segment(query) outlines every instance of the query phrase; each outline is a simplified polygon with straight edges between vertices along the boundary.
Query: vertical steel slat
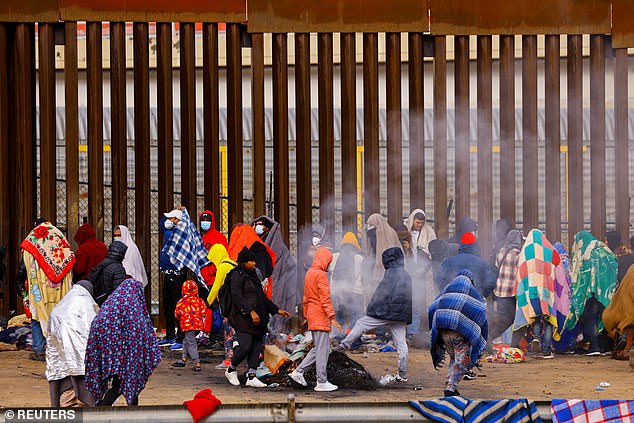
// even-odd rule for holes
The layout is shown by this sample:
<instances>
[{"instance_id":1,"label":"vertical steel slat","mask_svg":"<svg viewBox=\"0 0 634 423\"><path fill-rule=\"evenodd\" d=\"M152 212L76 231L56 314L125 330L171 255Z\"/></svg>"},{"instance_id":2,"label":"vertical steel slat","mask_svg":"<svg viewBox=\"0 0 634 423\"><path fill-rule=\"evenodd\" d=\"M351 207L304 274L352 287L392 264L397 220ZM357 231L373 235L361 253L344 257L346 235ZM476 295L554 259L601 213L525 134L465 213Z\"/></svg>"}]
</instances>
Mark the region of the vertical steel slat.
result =
<instances>
[{"instance_id":1,"label":"vertical steel slat","mask_svg":"<svg viewBox=\"0 0 634 423\"><path fill-rule=\"evenodd\" d=\"M516 158L515 147L515 37L511 35L500 35L500 42L500 127L500 218L507 218L514 224L516 220L516 197L515 174L515 162Z\"/></svg>"},{"instance_id":2,"label":"vertical steel slat","mask_svg":"<svg viewBox=\"0 0 634 423\"><path fill-rule=\"evenodd\" d=\"M203 23L203 72L202 76L203 84L204 130L204 168L205 172L204 185L204 198L205 208L214 212L218 226L220 225L222 212L220 202L220 163L219 140L219 95L218 56L218 23Z\"/></svg>"},{"instance_id":3,"label":"vertical steel slat","mask_svg":"<svg viewBox=\"0 0 634 423\"><path fill-rule=\"evenodd\" d=\"M243 157L242 106L242 69L240 35L240 28L238 24L227 24L227 105L228 109L227 120L227 143L229 200L228 213L228 221L232 223L243 222L243 167L242 163Z\"/></svg>"},{"instance_id":4,"label":"vertical steel slat","mask_svg":"<svg viewBox=\"0 0 634 423\"><path fill-rule=\"evenodd\" d=\"M455 36L454 41L455 62L454 60L455 96L455 214L456 227L463 218L470 215L471 211L470 202L470 134L469 71L469 36Z\"/></svg>"},{"instance_id":5,"label":"vertical steel slat","mask_svg":"<svg viewBox=\"0 0 634 423\"><path fill-rule=\"evenodd\" d=\"M387 118L387 213L388 221L393 225L400 222L403 216L402 203L402 138L401 115L401 60L400 33L386 33L386 96Z\"/></svg>"},{"instance_id":6,"label":"vertical steel slat","mask_svg":"<svg viewBox=\"0 0 634 423\"><path fill-rule=\"evenodd\" d=\"M629 221L630 213L629 190L629 155L628 122L628 60L627 49L623 48L615 49L614 93L615 97L615 132L616 164L615 168L616 200L616 227L621 235L624 242L627 246L629 237Z\"/></svg>"},{"instance_id":7,"label":"vertical steel slat","mask_svg":"<svg viewBox=\"0 0 634 423\"><path fill-rule=\"evenodd\" d=\"M102 40L102 22L87 22L87 70L88 136L88 207L89 221L96 231L98 239L103 239L104 233L104 194L103 179L104 175L103 164L103 95Z\"/></svg>"},{"instance_id":8,"label":"vertical steel slat","mask_svg":"<svg viewBox=\"0 0 634 423\"><path fill-rule=\"evenodd\" d=\"M11 247L12 241L15 237L11 231L11 208L7 206L12 203L10 177L11 163L9 125L9 96L10 98L8 75L9 60L8 53L9 46L8 41L10 30L9 24L0 24L0 204L5 205L0 208L0 246L6 248L6 255L3 263L7 265L7 271L12 270L16 261ZM15 295L10 287L16 284L6 282L0 284L1 304L0 312L4 316L10 316L11 303L15 301ZM14 272L7 272L4 279L9 279L8 275Z\"/></svg>"},{"instance_id":9,"label":"vertical steel slat","mask_svg":"<svg viewBox=\"0 0 634 423\"><path fill-rule=\"evenodd\" d=\"M273 93L273 116L274 180L275 219L281 226L284 238L288 241L290 229L289 202L289 158L288 151L289 147L288 132L288 69L287 46L287 33L274 33L273 38L272 53Z\"/></svg>"},{"instance_id":10,"label":"vertical steel slat","mask_svg":"<svg viewBox=\"0 0 634 423\"><path fill-rule=\"evenodd\" d=\"M320 222L325 228L329 237L333 236L335 219L334 212L334 113L333 86L333 35L329 33L319 33L318 38L318 101L319 123L319 198L320 206L319 210Z\"/></svg>"},{"instance_id":11,"label":"vertical steel slat","mask_svg":"<svg viewBox=\"0 0 634 423\"><path fill-rule=\"evenodd\" d=\"M149 38L148 23L133 23L133 46L134 84L135 88L134 103L135 111L134 115L135 135L134 145L135 149L135 233L135 240L143 259L147 274L150 279L145 291L147 307L151 311L151 294L152 290L151 271L151 235L152 231L151 224L150 173L150 106L149 83Z\"/></svg>"},{"instance_id":12,"label":"vertical steel slat","mask_svg":"<svg viewBox=\"0 0 634 423\"><path fill-rule=\"evenodd\" d=\"M437 236L442 239L447 239L448 235L448 216L446 208L448 203L447 192L447 100L446 43L446 36L434 36L434 72L433 76L434 82L433 103L434 123L433 132L434 145L433 150L434 154L433 158L434 162L434 219Z\"/></svg>"},{"instance_id":13,"label":"vertical steel slat","mask_svg":"<svg viewBox=\"0 0 634 423\"><path fill-rule=\"evenodd\" d=\"M373 213L380 212L379 158L379 127L378 66L378 33L363 33L363 76L364 92L363 96L364 118L364 202L365 219Z\"/></svg>"},{"instance_id":14,"label":"vertical steel slat","mask_svg":"<svg viewBox=\"0 0 634 423\"><path fill-rule=\"evenodd\" d=\"M567 141L568 149L568 200L567 205L569 228L569 245L572 245L572 241L575 234L584 229L583 160L583 74L582 51L582 35L568 35L567 62L567 83L568 137Z\"/></svg>"},{"instance_id":15,"label":"vertical steel slat","mask_svg":"<svg viewBox=\"0 0 634 423\"><path fill-rule=\"evenodd\" d=\"M423 38L423 33L409 33L408 38L409 84L409 186L410 210L417 208L426 209L425 198L425 150L424 127L424 76L423 65L424 61ZM436 209L433 214L436 216Z\"/></svg>"},{"instance_id":16,"label":"vertical steel slat","mask_svg":"<svg viewBox=\"0 0 634 423\"><path fill-rule=\"evenodd\" d=\"M127 113L126 90L126 62L125 39L125 22L110 22L110 57L111 103L111 148L112 170L112 225L127 225L127 136Z\"/></svg>"},{"instance_id":17,"label":"vertical steel slat","mask_svg":"<svg viewBox=\"0 0 634 423\"><path fill-rule=\"evenodd\" d=\"M357 144L356 127L356 33L342 33L340 37L341 55L341 97L342 101L341 122L341 155L342 189L342 224L343 232L351 231L357 234L357 161L356 148Z\"/></svg>"},{"instance_id":18,"label":"vertical steel slat","mask_svg":"<svg viewBox=\"0 0 634 423\"><path fill-rule=\"evenodd\" d=\"M195 87L196 83L195 74L195 28L193 23L180 23L180 95L181 117L181 177L182 205L186 206L194 220L197 216L197 208L196 149L196 94Z\"/></svg>"},{"instance_id":19,"label":"vertical steel slat","mask_svg":"<svg viewBox=\"0 0 634 423\"><path fill-rule=\"evenodd\" d=\"M477 176L478 206L478 234L483 256L488 258L493 239L492 232L493 214L492 216L493 200L492 135L492 35L477 36L477 117L478 121L477 140Z\"/></svg>"},{"instance_id":20,"label":"vertical steel slat","mask_svg":"<svg viewBox=\"0 0 634 423\"><path fill-rule=\"evenodd\" d=\"M56 184L56 105L55 82L55 45L53 24L47 23L40 23L38 27L39 79L39 111L40 133L40 215L45 216L55 225L57 219Z\"/></svg>"},{"instance_id":21,"label":"vertical steel slat","mask_svg":"<svg viewBox=\"0 0 634 423\"><path fill-rule=\"evenodd\" d=\"M296 111L297 142L296 151L297 193L297 229L300 234L306 229L310 230L312 223L312 189L311 116L311 88L310 59L310 33L297 33L295 37L295 57ZM298 242L298 256L303 257L305 247L302 242Z\"/></svg>"},{"instance_id":22,"label":"vertical steel slat","mask_svg":"<svg viewBox=\"0 0 634 423\"><path fill-rule=\"evenodd\" d=\"M265 105L264 60L264 37L262 33L251 34L252 40L251 57L252 79L252 118L253 122L252 137L252 182L253 204L254 209L253 214L254 217L266 214L266 181L265 154Z\"/></svg>"},{"instance_id":23,"label":"vertical steel slat","mask_svg":"<svg viewBox=\"0 0 634 423\"><path fill-rule=\"evenodd\" d=\"M537 35L524 35L522 39L522 116L523 133L522 148L523 182L523 228L525 233L538 226L538 175L537 171L538 163L537 124Z\"/></svg>"},{"instance_id":24,"label":"vertical steel slat","mask_svg":"<svg viewBox=\"0 0 634 423\"><path fill-rule=\"evenodd\" d=\"M545 131L546 135L545 158L545 177L547 182L545 188L546 200L546 236L553 243L561 239L561 206L560 135L560 35L546 35L545 42Z\"/></svg>"},{"instance_id":25,"label":"vertical steel slat","mask_svg":"<svg viewBox=\"0 0 634 423\"><path fill-rule=\"evenodd\" d=\"M590 125L591 139L590 144L591 174L591 214L591 229L594 236L600 239L604 238L606 219L606 156L605 147L606 143L605 136L605 39L603 35L590 35L590 110L591 120Z\"/></svg>"},{"instance_id":26,"label":"vertical steel slat","mask_svg":"<svg viewBox=\"0 0 634 423\"><path fill-rule=\"evenodd\" d=\"M65 31L64 60L65 94L65 131L66 199L67 206L66 213L67 231L71 243L75 243L71 235L76 233L79 225L79 149L78 104L78 59L77 36L77 22L65 22Z\"/></svg>"}]
</instances>

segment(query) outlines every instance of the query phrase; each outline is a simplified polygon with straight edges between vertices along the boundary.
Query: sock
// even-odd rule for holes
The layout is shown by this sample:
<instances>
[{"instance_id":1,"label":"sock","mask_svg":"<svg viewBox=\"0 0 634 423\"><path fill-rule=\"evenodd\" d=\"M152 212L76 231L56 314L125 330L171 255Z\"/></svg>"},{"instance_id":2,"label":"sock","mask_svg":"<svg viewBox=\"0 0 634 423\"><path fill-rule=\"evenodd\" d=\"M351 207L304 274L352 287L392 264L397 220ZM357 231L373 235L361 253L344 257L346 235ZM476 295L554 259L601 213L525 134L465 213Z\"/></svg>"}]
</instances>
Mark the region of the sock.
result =
<instances>
[{"instance_id":1,"label":"sock","mask_svg":"<svg viewBox=\"0 0 634 423\"><path fill-rule=\"evenodd\" d=\"M234 367L232 366L234 365L230 365L228 368L228 373L231 373L236 371L236 368Z\"/></svg>"},{"instance_id":2,"label":"sock","mask_svg":"<svg viewBox=\"0 0 634 423\"><path fill-rule=\"evenodd\" d=\"M255 378L256 374L256 371L252 369L249 369L248 374L248 378L251 379Z\"/></svg>"}]
</instances>

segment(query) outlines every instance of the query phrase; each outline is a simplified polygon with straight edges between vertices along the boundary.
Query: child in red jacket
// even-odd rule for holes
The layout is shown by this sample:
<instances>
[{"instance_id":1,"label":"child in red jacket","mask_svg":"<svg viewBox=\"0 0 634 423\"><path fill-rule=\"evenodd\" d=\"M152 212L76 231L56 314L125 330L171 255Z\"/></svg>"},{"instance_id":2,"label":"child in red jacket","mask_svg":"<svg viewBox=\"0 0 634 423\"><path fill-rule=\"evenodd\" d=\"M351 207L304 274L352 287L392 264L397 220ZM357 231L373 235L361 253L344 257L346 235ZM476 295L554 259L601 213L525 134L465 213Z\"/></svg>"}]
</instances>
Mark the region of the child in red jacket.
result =
<instances>
[{"instance_id":1,"label":"child in red jacket","mask_svg":"<svg viewBox=\"0 0 634 423\"><path fill-rule=\"evenodd\" d=\"M175 316L180 322L180 328L184 335L182 355L182 359L172 364L175 367L185 367L188 354L195 364L192 371L201 372L201 366L197 346L196 336L200 330L203 330L203 317L206 311L206 305L202 299L198 296L198 288L197 283L191 280L187 280L182 286L182 298L178 301L175 311Z\"/></svg>"}]
</instances>

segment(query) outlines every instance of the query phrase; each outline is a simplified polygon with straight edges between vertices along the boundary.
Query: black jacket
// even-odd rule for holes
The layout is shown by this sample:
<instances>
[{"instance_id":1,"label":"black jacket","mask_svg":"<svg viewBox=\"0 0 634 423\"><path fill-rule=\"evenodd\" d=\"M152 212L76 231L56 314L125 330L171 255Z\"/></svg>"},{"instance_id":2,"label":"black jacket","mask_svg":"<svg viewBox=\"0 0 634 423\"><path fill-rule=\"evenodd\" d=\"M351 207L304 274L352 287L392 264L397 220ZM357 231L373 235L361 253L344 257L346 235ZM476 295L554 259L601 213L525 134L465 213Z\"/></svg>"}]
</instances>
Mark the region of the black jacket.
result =
<instances>
[{"instance_id":1,"label":"black jacket","mask_svg":"<svg viewBox=\"0 0 634 423\"><path fill-rule=\"evenodd\" d=\"M404 322L408 324L412 323L412 279L405 269L404 264L404 255L400 248L393 247L384 251L382 255L382 262L385 269L384 275L373 295L367 308L366 314L371 317L384 320L391 321Z\"/></svg>"},{"instance_id":2,"label":"black jacket","mask_svg":"<svg viewBox=\"0 0 634 423\"><path fill-rule=\"evenodd\" d=\"M274 315L278 313L279 309L265 294L260 281L255 271L246 271L243 267L239 266L229 275L229 279L224 283L230 283L231 292L233 307L229 317L229 321L232 327L237 331L260 335L266 334L268 330L269 315ZM251 319L250 312L255 310L260 318L260 324L256 326Z\"/></svg>"},{"instance_id":3,"label":"black jacket","mask_svg":"<svg viewBox=\"0 0 634 423\"><path fill-rule=\"evenodd\" d=\"M100 306L104 303L110 294L115 291L118 287L126 278L126 272L122 262L125 256L128 247L123 242L115 241L110 246L105 259L97 266L93 270L87 278L87 279L93 283L94 291L93 295L96 303Z\"/></svg>"}]
</instances>

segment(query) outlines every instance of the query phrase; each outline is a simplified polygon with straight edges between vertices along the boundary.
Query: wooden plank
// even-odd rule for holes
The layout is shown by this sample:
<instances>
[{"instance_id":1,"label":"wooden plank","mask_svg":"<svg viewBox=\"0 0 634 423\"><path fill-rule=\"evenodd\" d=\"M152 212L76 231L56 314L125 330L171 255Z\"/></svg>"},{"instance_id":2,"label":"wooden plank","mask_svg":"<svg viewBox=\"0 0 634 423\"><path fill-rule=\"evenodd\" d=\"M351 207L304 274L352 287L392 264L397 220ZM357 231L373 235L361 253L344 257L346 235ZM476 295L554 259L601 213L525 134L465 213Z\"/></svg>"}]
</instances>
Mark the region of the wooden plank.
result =
<instances>
[{"instance_id":1,"label":"wooden plank","mask_svg":"<svg viewBox=\"0 0 634 423\"><path fill-rule=\"evenodd\" d=\"M182 204L187 207L192 216L197 217L197 201L196 156L196 116L195 39L195 32L194 23L180 23L180 84L181 128L181 188L182 194L181 198Z\"/></svg>"},{"instance_id":2,"label":"wooden plank","mask_svg":"<svg viewBox=\"0 0 634 423\"><path fill-rule=\"evenodd\" d=\"M228 222L243 222L243 168L242 164L243 156L242 107L242 75L240 33L240 27L236 24L228 24L227 29L227 107L227 136L229 201L228 212Z\"/></svg>"},{"instance_id":3,"label":"wooden plank","mask_svg":"<svg viewBox=\"0 0 634 423\"><path fill-rule=\"evenodd\" d=\"M88 145L88 220L95 230L99 239L103 239L104 231L104 197L103 178L104 174L103 167L103 92L102 57L102 27L101 22L87 22L87 65Z\"/></svg>"},{"instance_id":4,"label":"wooden plank","mask_svg":"<svg viewBox=\"0 0 634 423\"><path fill-rule=\"evenodd\" d=\"M150 153L150 105L149 82L149 36L147 23L134 23L133 30L133 44L134 84L135 88L134 103L135 111L134 115L135 135L134 145L135 149L135 241L141 254L150 281L146 287L145 291L147 308L151 310L152 283L151 278L151 235L152 231L151 222L151 215L152 211L150 193Z\"/></svg>"},{"instance_id":5,"label":"wooden plank","mask_svg":"<svg viewBox=\"0 0 634 423\"><path fill-rule=\"evenodd\" d=\"M274 212L275 220L280 223L284 239L288 240L290 231L289 200L289 160L288 151L289 147L288 134L288 69L287 46L287 33L275 33L273 37L272 53L273 59L272 67L273 81L273 136L274 158L274 199L275 203Z\"/></svg>"},{"instance_id":6,"label":"wooden plank","mask_svg":"<svg viewBox=\"0 0 634 423\"><path fill-rule=\"evenodd\" d=\"M492 140L493 136L492 131L492 37L487 35L477 37L477 119L478 123L477 138L477 163L478 219L478 234L483 256L488 258L493 239L492 229L493 223L493 197Z\"/></svg>"},{"instance_id":7,"label":"wooden plank","mask_svg":"<svg viewBox=\"0 0 634 423\"><path fill-rule=\"evenodd\" d=\"M297 134L296 147L297 191L297 229L300 234L305 229L311 230L312 222L312 183L311 122L311 84L310 61L310 33L297 33L295 37L295 52L296 116L296 130ZM299 254L303 257L301 249L306 249L302 242L298 242Z\"/></svg>"},{"instance_id":8,"label":"wooden plank","mask_svg":"<svg viewBox=\"0 0 634 423\"><path fill-rule=\"evenodd\" d=\"M551 243L561 239L561 200L560 137L560 35L546 35L545 40L545 130L546 135L545 156L545 180L549 182L545 183L546 205L546 234Z\"/></svg>"},{"instance_id":9,"label":"wooden plank","mask_svg":"<svg viewBox=\"0 0 634 423\"><path fill-rule=\"evenodd\" d=\"M529 2L518 0L511 1L487 0L474 1L466 0L435 0L430 3L431 34L479 35L500 34L555 34L576 32L577 33L609 33L611 29L611 17L610 2L593 0L562 0L555 2L547 0L536 0Z\"/></svg>"},{"instance_id":10,"label":"wooden plank","mask_svg":"<svg viewBox=\"0 0 634 423\"><path fill-rule=\"evenodd\" d=\"M202 77L203 83L204 125L204 161L205 177L204 186L205 208L214 211L217 223L221 222L220 183L219 123L219 91L218 58L218 23L204 23L203 28L203 73Z\"/></svg>"},{"instance_id":11,"label":"wooden plank","mask_svg":"<svg viewBox=\"0 0 634 423\"><path fill-rule=\"evenodd\" d=\"M321 225L326 229L326 233L330 236L334 235L335 220L334 203L335 199L334 194L334 114L333 91L333 35L329 33L319 33L318 38L318 104L319 126L319 212Z\"/></svg>"},{"instance_id":12,"label":"wooden plank","mask_svg":"<svg viewBox=\"0 0 634 423\"><path fill-rule=\"evenodd\" d=\"M158 202L159 214L170 210L174 207L173 146L173 80L172 57L172 23L157 23L157 97L158 153L158 183L159 189ZM164 286L162 282L162 272L160 272L159 293L159 328L165 328L165 319L163 309L163 294ZM163 233L159 230L159 243L163 246Z\"/></svg>"},{"instance_id":13,"label":"wooden plank","mask_svg":"<svg viewBox=\"0 0 634 423\"><path fill-rule=\"evenodd\" d=\"M10 147L9 118L10 114L9 107L10 92L9 87L9 38L12 32L9 24L0 24L0 204L7 205L11 204L12 195L10 169L12 168L10 156ZM0 284L0 313L4 316L10 316L11 302L15 303L15 295L10 287L16 284L8 282L10 273L8 271L13 269L13 263L17 262L15 254L16 249L11 247L16 237L12 234L12 207L0 207L0 246L6 248L6 255L1 263L8 267L4 277L5 282Z\"/></svg>"},{"instance_id":14,"label":"wooden plank","mask_svg":"<svg viewBox=\"0 0 634 423\"><path fill-rule=\"evenodd\" d=\"M42 23L38 25L39 81L39 104L40 138L40 215L46 216L54 225L57 221L56 180L56 105L55 82L55 59L54 30L52 24Z\"/></svg>"},{"instance_id":15,"label":"wooden plank","mask_svg":"<svg viewBox=\"0 0 634 423\"><path fill-rule=\"evenodd\" d=\"M79 143L78 110L78 61L77 38L77 22L65 22L65 31L64 62L65 92L65 135L66 195L66 212L67 232L69 240L77 248L71 234L75 234L79 226Z\"/></svg>"},{"instance_id":16,"label":"wooden plank","mask_svg":"<svg viewBox=\"0 0 634 423\"><path fill-rule=\"evenodd\" d=\"M252 163L253 175L252 179L253 207L254 207L253 216L255 217L266 214L266 181L265 154L265 100L264 55L264 36L261 32L256 34L251 34L252 40L251 57L252 79L252 118L253 124L252 135Z\"/></svg>"},{"instance_id":17,"label":"wooden plank","mask_svg":"<svg viewBox=\"0 0 634 423\"><path fill-rule=\"evenodd\" d=\"M516 158L515 149L515 47L514 35L500 35L500 42L500 141L500 218L506 218L515 224L516 218L516 207L515 162Z\"/></svg>"},{"instance_id":18,"label":"wooden plank","mask_svg":"<svg viewBox=\"0 0 634 423\"><path fill-rule=\"evenodd\" d=\"M169 0L58 0L59 6L59 17L63 20L88 20L154 22L246 22L246 0L188 0L176 2Z\"/></svg>"},{"instance_id":19,"label":"wooden plank","mask_svg":"<svg viewBox=\"0 0 634 423\"><path fill-rule=\"evenodd\" d=\"M591 225L592 234L599 239L603 239L606 226L606 184L605 121L605 38L601 35L590 35L590 113L592 117L590 124L591 138L590 144L591 168Z\"/></svg>"},{"instance_id":20,"label":"wooden plank","mask_svg":"<svg viewBox=\"0 0 634 423\"><path fill-rule=\"evenodd\" d=\"M380 212L379 158L379 127L378 68L378 35L374 33L364 33L363 38L363 77L364 91L363 95L364 119L364 196L365 218L374 213Z\"/></svg>"},{"instance_id":21,"label":"wooden plank","mask_svg":"<svg viewBox=\"0 0 634 423\"><path fill-rule=\"evenodd\" d=\"M448 203L447 192L448 187L447 180L447 80L446 40L446 36L434 36L434 72L433 76L434 82L433 102L434 122L433 134L434 142L434 154L433 158L434 162L434 215L435 229L438 237L442 239L448 239L448 216L446 209Z\"/></svg>"},{"instance_id":22,"label":"wooden plank","mask_svg":"<svg viewBox=\"0 0 634 423\"><path fill-rule=\"evenodd\" d=\"M582 35L568 35L567 55L567 74L568 78L567 85L568 136L567 140L568 148L568 199L567 206L569 229L569 245L572 245L572 241L575 234L584 229L583 184L583 75L582 48Z\"/></svg>"},{"instance_id":23,"label":"wooden plank","mask_svg":"<svg viewBox=\"0 0 634 423\"><path fill-rule=\"evenodd\" d=\"M403 32L422 32L428 30L427 11L427 2L412 0L399 1L395 0L336 0L325 2L299 2L291 0L253 0L248 2L248 23L250 32L374 32L378 31Z\"/></svg>"},{"instance_id":24,"label":"wooden plank","mask_svg":"<svg viewBox=\"0 0 634 423\"><path fill-rule=\"evenodd\" d=\"M342 33L340 37L341 55L341 97L342 101L341 120L341 158L342 180L342 229L344 233L350 231L357 234L357 155L356 148L357 144L356 127L356 35L352 33Z\"/></svg>"},{"instance_id":25,"label":"wooden plank","mask_svg":"<svg viewBox=\"0 0 634 423\"><path fill-rule=\"evenodd\" d=\"M423 45L423 33L409 33L408 38L409 84L409 184L410 210L417 208L425 209L425 177L424 100L424 86L423 63L424 56Z\"/></svg>"},{"instance_id":26,"label":"wooden plank","mask_svg":"<svg viewBox=\"0 0 634 423\"><path fill-rule=\"evenodd\" d=\"M387 220L393 225L401 221L403 216L402 203L402 139L401 116L401 61L400 33L386 33L386 96L387 118Z\"/></svg>"},{"instance_id":27,"label":"wooden plank","mask_svg":"<svg viewBox=\"0 0 634 423\"><path fill-rule=\"evenodd\" d=\"M457 226L462 219L471 213L470 200L470 127L469 60L469 37L459 36L454 39L455 58L454 62L455 94L455 195L455 220Z\"/></svg>"},{"instance_id":28,"label":"wooden plank","mask_svg":"<svg viewBox=\"0 0 634 423\"><path fill-rule=\"evenodd\" d=\"M615 50L614 90L615 124L616 164L615 168L616 202L616 226L617 230L621 235L623 240L626 244L629 237L630 204L629 199L629 174L628 105L628 60L627 49L621 48Z\"/></svg>"},{"instance_id":29,"label":"wooden plank","mask_svg":"<svg viewBox=\"0 0 634 423\"><path fill-rule=\"evenodd\" d=\"M111 148L112 170L112 225L127 225L127 212L128 208L127 199L127 172L128 168L127 161L127 124L126 77L125 22L110 22L110 76L111 98Z\"/></svg>"},{"instance_id":30,"label":"wooden plank","mask_svg":"<svg viewBox=\"0 0 634 423\"><path fill-rule=\"evenodd\" d=\"M0 4L0 21L9 22L57 22L59 19L58 0L3 0Z\"/></svg>"},{"instance_id":31,"label":"wooden plank","mask_svg":"<svg viewBox=\"0 0 634 423\"><path fill-rule=\"evenodd\" d=\"M523 138L522 143L523 193L523 228L526 233L530 230L538 227L538 155L537 132L537 36L530 35L522 37L522 111Z\"/></svg>"},{"instance_id":32,"label":"wooden plank","mask_svg":"<svg viewBox=\"0 0 634 423\"><path fill-rule=\"evenodd\" d=\"M634 47L634 3L630 0L611 0L610 4L612 8L612 28L611 26L612 44L612 48L621 48Z\"/></svg>"}]
</instances>

